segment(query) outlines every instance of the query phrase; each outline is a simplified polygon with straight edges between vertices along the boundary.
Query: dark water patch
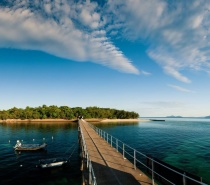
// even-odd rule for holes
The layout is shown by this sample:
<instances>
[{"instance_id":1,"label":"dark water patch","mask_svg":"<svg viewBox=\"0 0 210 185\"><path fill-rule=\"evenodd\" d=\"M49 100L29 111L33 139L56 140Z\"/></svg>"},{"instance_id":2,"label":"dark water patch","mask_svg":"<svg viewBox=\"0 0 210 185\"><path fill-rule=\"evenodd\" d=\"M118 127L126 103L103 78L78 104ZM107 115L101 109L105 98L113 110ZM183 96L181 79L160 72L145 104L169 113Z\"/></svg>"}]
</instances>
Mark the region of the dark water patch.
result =
<instances>
[{"instance_id":1,"label":"dark water patch","mask_svg":"<svg viewBox=\"0 0 210 185\"><path fill-rule=\"evenodd\" d=\"M36 123L38 124L25 123L21 124L0 124L0 140L3 141L0 145L0 174L1 184L13 185L14 184L28 185L49 184L74 184L72 185L80 184L81 180L80 163L78 145L76 144L77 140L77 124L73 123L63 123L59 124L55 123L51 124L45 124ZM71 152L71 148L74 144L76 148L75 151L71 157L70 164L64 168L57 169L53 169L47 172L37 168L40 159L59 157L69 157ZM48 144L46 150L34 151L24 151L18 152L14 151L13 147L18 139L26 144L31 143L41 143L45 142Z\"/></svg>"},{"instance_id":2,"label":"dark water patch","mask_svg":"<svg viewBox=\"0 0 210 185\"><path fill-rule=\"evenodd\" d=\"M206 161L210 163L210 153L206 153L204 156L204 159L206 159Z\"/></svg>"},{"instance_id":3,"label":"dark water patch","mask_svg":"<svg viewBox=\"0 0 210 185\"><path fill-rule=\"evenodd\" d=\"M183 164L184 165L189 163L191 161L188 159L184 158L180 158L178 161L178 162Z\"/></svg>"}]
</instances>

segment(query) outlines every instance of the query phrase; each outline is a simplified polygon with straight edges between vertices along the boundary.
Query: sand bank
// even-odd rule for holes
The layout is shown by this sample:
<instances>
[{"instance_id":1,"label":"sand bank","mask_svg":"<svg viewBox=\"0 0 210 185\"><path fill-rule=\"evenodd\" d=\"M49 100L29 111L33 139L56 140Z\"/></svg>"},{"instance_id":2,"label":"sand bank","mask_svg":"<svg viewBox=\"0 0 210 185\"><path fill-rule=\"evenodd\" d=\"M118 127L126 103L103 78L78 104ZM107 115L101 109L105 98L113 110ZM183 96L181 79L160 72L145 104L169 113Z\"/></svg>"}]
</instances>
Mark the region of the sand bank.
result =
<instances>
[{"instance_id":1,"label":"sand bank","mask_svg":"<svg viewBox=\"0 0 210 185\"><path fill-rule=\"evenodd\" d=\"M105 119L100 122L143 122L148 121L150 120L136 119Z\"/></svg>"},{"instance_id":2,"label":"sand bank","mask_svg":"<svg viewBox=\"0 0 210 185\"><path fill-rule=\"evenodd\" d=\"M25 120L17 119L8 119L6 120L0 120L0 123L21 123L26 122L24 123L30 122L34 122L32 123L38 122L36 123L44 122L42 123L47 122L57 122L55 123L62 122L75 122L78 120L76 119L69 120L65 119L23 119ZM117 122L115 123L120 122L144 122L149 121L151 120L141 119L104 119L93 118L89 119L84 119L85 121L90 122L98 122L102 123Z\"/></svg>"},{"instance_id":3,"label":"sand bank","mask_svg":"<svg viewBox=\"0 0 210 185\"><path fill-rule=\"evenodd\" d=\"M98 122L102 123L115 122L142 122L149 121L151 120L141 119L84 119L85 121L90 122Z\"/></svg>"}]
</instances>

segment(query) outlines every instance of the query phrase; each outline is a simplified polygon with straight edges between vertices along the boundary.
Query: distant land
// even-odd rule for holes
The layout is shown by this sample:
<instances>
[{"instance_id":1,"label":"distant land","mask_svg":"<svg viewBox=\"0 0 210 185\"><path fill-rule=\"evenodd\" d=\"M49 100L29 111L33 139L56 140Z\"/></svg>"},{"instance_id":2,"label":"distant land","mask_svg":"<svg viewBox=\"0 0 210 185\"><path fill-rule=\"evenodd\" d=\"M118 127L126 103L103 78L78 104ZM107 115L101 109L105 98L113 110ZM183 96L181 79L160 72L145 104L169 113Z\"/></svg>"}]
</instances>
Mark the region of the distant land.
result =
<instances>
[{"instance_id":1,"label":"distant land","mask_svg":"<svg viewBox=\"0 0 210 185\"><path fill-rule=\"evenodd\" d=\"M176 116L172 115L170 116L166 116L166 118L184 118L181 116Z\"/></svg>"},{"instance_id":2,"label":"distant land","mask_svg":"<svg viewBox=\"0 0 210 185\"><path fill-rule=\"evenodd\" d=\"M173 116L166 116L166 118L210 118L210 114L209 116L199 117L185 117L179 116L175 116L171 115Z\"/></svg>"},{"instance_id":3,"label":"distant land","mask_svg":"<svg viewBox=\"0 0 210 185\"><path fill-rule=\"evenodd\" d=\"M199 117L190 117L176 116L166 116L166 118L210 118L210 116L206 116L202 117L203 116Z\"/></svg>"},{"instance_id":4,"label":"distant land","mask_svg":"<svg viewBox=\"0 0 210 185\"><path fill-rule=\"evenodd\" d=\"M192 118L205 119L210 119L210 115L208 116L200 116L196 117L195 115L195 117L191 116L192 117L186 116L187 117L183 116L176 116L173 115L169 116L159 116L161 117L157 116L145 117L140 117L143 118Z\"/></svg>"}]
</instances>

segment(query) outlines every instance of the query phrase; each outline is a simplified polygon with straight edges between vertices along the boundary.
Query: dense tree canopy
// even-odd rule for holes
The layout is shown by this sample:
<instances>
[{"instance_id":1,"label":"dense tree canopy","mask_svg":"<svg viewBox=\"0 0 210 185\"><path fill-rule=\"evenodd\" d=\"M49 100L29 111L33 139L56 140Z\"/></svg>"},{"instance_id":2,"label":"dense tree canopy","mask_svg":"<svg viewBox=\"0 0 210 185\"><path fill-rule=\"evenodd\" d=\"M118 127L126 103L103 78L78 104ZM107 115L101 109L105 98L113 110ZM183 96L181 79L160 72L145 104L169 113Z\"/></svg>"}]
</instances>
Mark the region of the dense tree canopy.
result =
<instances>
[{"instance_id":1,"label":"dense tree canopy","mask_svg":"<svg viewBox=\"0 0 210 185\"><path fill-rule=\"evenodd\" d=\"M28 107L28 105L25 109L17 108L15 107L8 110L4 110L0 111L0 118L1 120L12 119L23 119L21 120L28 119L75 119L79 116L81 115L85 118L100 118L117 119L121 119L138 118L139 114L134 112L130 112L122 110L118 110L109 108L89 107L88 107L84 109L80 107L77 107L71 108L67 106L61 106L59 107L54 105L50 106L42 105L44 106L34 107L36 108Z\"/></svg>"}]
</instances>

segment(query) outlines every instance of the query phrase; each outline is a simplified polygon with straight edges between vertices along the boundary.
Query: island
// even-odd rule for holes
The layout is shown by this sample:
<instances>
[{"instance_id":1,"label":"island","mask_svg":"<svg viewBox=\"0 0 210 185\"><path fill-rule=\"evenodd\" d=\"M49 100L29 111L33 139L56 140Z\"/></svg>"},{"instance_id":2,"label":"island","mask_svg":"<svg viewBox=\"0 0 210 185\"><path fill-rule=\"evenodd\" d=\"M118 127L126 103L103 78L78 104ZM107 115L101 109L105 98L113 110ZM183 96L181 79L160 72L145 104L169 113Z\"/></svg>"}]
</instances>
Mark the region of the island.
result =
<instances>
[{"instance_id":1,"label":"island","mask_svg":"<svg viewBox=\"0 0 210 185\"><path fill-rule=\"evenodd\" d=\"M139 121L139 114L135 112L131 111L119 110L111 108L100 108L95 106L91 107L81 108L83 107L76 107L60 106L60 107L53 105L49 106L43 105L42 106L36 107L35 108L27 106L26 108L18 108L14 107L10 109L6 110L0 110L0 122L56 122L64 122L77 121L77 119L82 117L83 118L91 122L108 122L111 120L115 122L119 121L128 121L126 122L135 121Z\"/></svg>"}]
</instances>

